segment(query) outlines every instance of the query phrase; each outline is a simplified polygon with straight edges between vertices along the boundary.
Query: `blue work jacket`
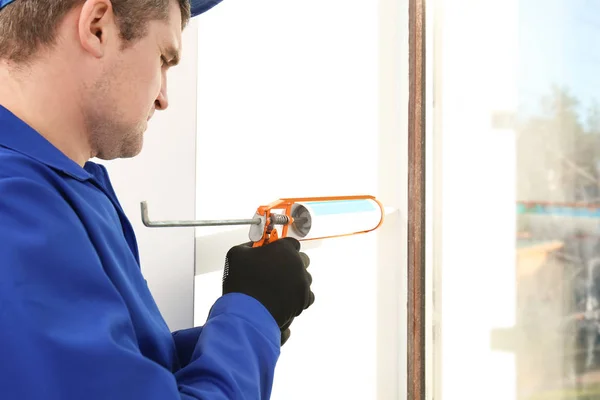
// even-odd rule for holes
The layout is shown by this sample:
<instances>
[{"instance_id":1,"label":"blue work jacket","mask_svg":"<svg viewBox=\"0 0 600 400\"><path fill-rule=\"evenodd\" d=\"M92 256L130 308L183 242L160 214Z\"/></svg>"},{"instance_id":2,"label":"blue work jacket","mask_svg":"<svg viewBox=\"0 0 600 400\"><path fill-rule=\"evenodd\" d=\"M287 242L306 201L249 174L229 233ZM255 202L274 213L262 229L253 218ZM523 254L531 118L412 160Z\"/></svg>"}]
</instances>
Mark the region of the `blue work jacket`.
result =
<instances>
[{"instance_id":1,"label":"blue work jacket","mask_svg":"<svg viewBox=\"0 0 600 400\"><path fill-rule=\"evenodd\" d=\"M68 158L37 132L5 108L0 105L0 400L77 400L266 399L270 396L276 362L280 351L280 330L268 310L253 298L235 293L220 297L213 306L204 326L171 333L160 313L140 269L138 251L134 232L115 195L105 167L89 161L83 168Z\"/></svg>"}]
</instances>

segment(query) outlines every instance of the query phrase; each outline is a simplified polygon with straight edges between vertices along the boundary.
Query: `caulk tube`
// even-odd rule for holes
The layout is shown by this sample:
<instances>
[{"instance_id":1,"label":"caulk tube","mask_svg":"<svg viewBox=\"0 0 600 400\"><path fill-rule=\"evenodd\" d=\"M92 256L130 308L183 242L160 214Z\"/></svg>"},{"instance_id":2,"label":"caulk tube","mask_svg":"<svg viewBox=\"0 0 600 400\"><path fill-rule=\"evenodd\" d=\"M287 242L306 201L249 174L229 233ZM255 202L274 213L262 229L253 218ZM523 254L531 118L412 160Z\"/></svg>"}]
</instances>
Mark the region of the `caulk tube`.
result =
<instances>
[{"instance_id":1,"label":"caulk tube","mask_svg":"<svg viewBox=\"0 0 600 400\"><path fill-rule=\"evenodd\" d=\"M383 208L379 202L373 199L347 199L342 200L332 200L301 202L292 204L291 215L295 220L288 230L287 236L302 240L307 240L340 236L371 231L375 229L383 222L384 214Z\"/></svg>"}]
</instances>

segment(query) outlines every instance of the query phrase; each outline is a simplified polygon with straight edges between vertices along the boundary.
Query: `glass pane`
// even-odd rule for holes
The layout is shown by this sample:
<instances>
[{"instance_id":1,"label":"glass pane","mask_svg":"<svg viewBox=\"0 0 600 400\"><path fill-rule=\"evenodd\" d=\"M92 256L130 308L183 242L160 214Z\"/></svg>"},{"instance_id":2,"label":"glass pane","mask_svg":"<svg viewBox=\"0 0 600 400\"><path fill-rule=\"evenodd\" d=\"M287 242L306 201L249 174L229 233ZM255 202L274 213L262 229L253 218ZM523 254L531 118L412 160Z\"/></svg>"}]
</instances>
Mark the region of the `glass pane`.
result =
<instances>
[{"instance_id":1,"label":"glass pane","mask_svg":"<svg viewBox=\"0 0 600 400\"><path fill-rule=\"evenodd\" d=\"M600 103L600 46L595 45L600 36L600 2L580 0L491 0L483 2L441 0L431 7L437 17L428 32L436 37L430 79L436 98L431 147L440 147L432 162L435 195L440 199L429 209L429 216L442 215L430 235L440 238L432 252L434 282L434 335L430 344L434 350L433 383L439 399L500 399L505 400L600 399Z\"/></svg>"}]
</instances>

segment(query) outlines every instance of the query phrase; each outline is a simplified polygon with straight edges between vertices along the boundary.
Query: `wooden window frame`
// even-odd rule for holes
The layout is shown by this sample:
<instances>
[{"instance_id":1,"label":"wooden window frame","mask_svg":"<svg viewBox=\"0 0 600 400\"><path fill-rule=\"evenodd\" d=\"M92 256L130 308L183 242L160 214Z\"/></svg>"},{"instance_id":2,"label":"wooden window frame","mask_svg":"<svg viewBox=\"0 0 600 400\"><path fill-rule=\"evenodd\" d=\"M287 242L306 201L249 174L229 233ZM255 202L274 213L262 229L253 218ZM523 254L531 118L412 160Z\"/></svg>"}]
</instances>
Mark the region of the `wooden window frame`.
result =
<instances>
[{"instance_id":1,"label":"wooden window frame","mask_svg":"<svg viewBox=\"0 0 600 400\"><path fill-rule=\"evenodd\" d=\"M408 286L407 339L407 400L425 400L425 361L425 311L425 197L425 100L425 77L426 71L425 54L426 30L425 17L425 0L409 0L409 70L408 149L408 268L407 272Z\"/></svg>"}]
</instances>

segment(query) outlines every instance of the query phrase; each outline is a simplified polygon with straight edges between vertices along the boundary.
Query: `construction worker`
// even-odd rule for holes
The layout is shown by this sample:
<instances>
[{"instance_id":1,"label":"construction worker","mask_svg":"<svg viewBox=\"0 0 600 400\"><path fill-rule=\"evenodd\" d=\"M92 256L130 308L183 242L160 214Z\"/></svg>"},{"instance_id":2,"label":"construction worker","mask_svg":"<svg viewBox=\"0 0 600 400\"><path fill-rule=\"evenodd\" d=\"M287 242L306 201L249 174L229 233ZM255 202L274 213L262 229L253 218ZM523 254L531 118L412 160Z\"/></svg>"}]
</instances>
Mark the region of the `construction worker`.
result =
<instances>
[{"instance_id":1,"label":"construction worker","mask_svg":"<svg viewBox=\"0 0 600 400\"><path fill-rule=\"evenodd\" d=\"M291 321L314 303L307 258L296 239L285 238L255 249L246 243L233 247L227 254L221 296L212 307L204 325L171 333L160 313L141 272L135 234L113 190L105 167L89 160L134 157L141 151L144 132L155 110L165 110L168 105L166 72L179 61L182 32L189 19L215 6L219 0L0 0L0 398L4 400L269 399L272 389L274 370L283 343L288 339Z\"/></svg>"}]
</instances>

